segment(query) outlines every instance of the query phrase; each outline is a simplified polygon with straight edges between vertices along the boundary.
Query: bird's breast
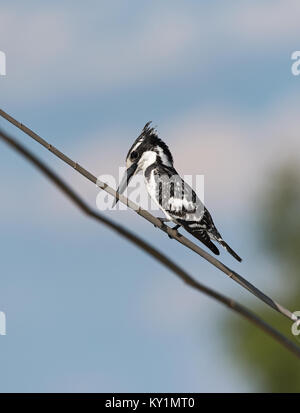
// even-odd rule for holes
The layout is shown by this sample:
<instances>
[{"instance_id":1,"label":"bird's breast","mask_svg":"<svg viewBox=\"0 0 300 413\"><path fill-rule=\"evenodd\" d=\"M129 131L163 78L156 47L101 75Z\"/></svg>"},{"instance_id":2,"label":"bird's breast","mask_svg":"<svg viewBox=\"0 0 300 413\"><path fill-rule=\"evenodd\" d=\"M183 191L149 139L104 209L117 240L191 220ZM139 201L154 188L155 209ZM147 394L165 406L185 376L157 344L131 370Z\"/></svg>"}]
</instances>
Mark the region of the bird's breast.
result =
<instances>
[{"instance_id":1,"label":"bird's breast","mask_svg":"<svg viewBox=\"0 0 300 413\"><path fill-rule=\"evenodd\" d=\"M147 171L145 172L149 172L144 174L145 182L147 190L149 194L153 199L157 200L158 198L159 189L158 176L157 171L155 171L155 169L150 170L152 171Z\"/></svg>"}]
</instances>

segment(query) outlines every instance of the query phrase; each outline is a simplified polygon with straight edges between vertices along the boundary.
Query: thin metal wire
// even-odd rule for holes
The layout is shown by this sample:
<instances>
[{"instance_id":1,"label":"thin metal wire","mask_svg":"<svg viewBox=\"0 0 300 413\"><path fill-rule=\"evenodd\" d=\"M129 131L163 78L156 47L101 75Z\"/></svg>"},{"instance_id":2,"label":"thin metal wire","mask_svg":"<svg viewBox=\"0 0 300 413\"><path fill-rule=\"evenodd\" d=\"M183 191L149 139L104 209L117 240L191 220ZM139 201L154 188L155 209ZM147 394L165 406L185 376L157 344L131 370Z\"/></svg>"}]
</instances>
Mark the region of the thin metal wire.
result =
<instances>
[{"instance_id":1,"label":"thin metal wire","mask_svg":"<svg viewBox=\"0 0 300 413\"><path fill-rule=\"evenodd\" d=\"M265 294L236 272L232 270L200 247L181 234L165 225L158 219L146 211L124 196L119 194L111 187L98 179L92 174L78 163L74 161L62 152L34 132L26 126L18 121L1 109L0 110L0 116L1 116L47 149L82 175L98 186L100 188L119 200L145 219L183 245L196 253L209 262L262 301L269 306L294 322L299 319L289 310Z\"/></svg>"},{"instance_id":2,"label":"thin metal wire","mask_svg":"<svg viewBox=\"0 0 300 413\"><path fill-rule=\"evenodd\" d=\"M183 269L156 248L126 228L118 224L90 208L76 193L73 189L69 186L53 171L35 155L34 155L27 149L13 138L0 130L0 138L7 144L20 154L31 163L66 195L82 212L101 223L104 224L117 233L147 253L173 272L184 282L193 288L207 295L226 306L243 317L247 319L267 334L274 338L278 342L300 359L300 348L295 344L255 314L237 302L221 294L197 281Z\"/></svg>"}]
</instances>

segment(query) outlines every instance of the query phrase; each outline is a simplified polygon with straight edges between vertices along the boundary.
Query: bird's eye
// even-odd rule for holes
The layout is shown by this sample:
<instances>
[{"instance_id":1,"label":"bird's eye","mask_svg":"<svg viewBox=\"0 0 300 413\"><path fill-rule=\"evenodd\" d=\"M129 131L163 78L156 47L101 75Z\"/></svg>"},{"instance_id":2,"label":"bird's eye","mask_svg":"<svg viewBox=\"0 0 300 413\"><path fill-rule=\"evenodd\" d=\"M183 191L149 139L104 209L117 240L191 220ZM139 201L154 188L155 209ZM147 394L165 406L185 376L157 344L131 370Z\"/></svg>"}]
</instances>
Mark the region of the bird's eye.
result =
<instances>
[{"instance_id":1,"label":"bird's eye","mask_svg":"<svg viewBox=\"0 0 300 413\"><path fill-rule=\"evenodd\" d=\"M137 151L133 151L130 156L130 158L132 161L136 160L138 156L138 152Z\"/></svg>"}]
</instances>

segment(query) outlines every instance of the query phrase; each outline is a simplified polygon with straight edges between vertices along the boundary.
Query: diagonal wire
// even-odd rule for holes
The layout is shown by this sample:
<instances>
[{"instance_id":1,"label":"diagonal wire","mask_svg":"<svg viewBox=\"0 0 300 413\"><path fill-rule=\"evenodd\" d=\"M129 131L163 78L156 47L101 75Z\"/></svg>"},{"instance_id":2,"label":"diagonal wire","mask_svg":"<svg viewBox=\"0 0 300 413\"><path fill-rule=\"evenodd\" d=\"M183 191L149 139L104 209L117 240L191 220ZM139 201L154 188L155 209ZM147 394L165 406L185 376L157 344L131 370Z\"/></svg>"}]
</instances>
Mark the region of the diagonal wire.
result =
<instances>
[{"instance_id":1,"label":"diagonal wire","mask_svg":"<svg viewBox=\"0 0 300 413\"><path fill-rule=\"evenodd\" d=\"M74 169L99 187L114 197L120 200L123 204L127 205L138 214L166 233L191 250L195 252L213 265L269 306L293 321L299 320L299 318L289 310L265 294L236 272L232 270L200 247L176 231L165 225L158 219L145 210L144 210L123 195L118 194L115 190L105 183L96 178L94 175L53 146L26 126L15 119L0 108L0 115L5 119L21 130L30 137L32 138Z\"/></svg>"},{"instance_id":2,"label":"diagonal wire","mask_svg":"<svg viewBox=\"0 0 300 413\"><path fill-rule=\"evenodd\" d=\"M107 226L154 258L177 275L180 279L193 288L207 295L228 307L248 320L273 338L300 359L300 347L299 347L271 326L245 307L233 300L198 282L183 269L156 248L126 228L118 224L92 209L54 172L44 163L27 149L10 136L0 130L0 138L7 144L29 161L64 193L83 213Z\"/></svg>"}]
</instances>

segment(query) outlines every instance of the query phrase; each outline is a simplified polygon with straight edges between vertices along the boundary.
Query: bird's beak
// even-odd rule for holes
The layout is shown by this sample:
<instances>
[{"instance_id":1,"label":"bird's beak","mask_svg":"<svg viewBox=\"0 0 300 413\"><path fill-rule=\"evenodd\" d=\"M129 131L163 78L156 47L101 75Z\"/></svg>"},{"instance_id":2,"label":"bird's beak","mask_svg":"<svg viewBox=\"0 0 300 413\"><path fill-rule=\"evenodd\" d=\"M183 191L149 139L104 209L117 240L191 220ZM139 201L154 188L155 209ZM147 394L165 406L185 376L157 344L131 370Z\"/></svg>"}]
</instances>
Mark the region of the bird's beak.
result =
<instances>
[{"instance_id":1,"label":"bird's beak","mask_svg":"<svg viewBox=\"0 0 300 413\"><path fill-rule=\"evenodd\" d=\"M129 183L132 177L136 171L138 164L139 163L133 163L126 171L120 184L116 192L119 194L122 194L125 190ZM118 200L117 197L113 202L112 207L113 207L117 204Z\"/></svg>"}]
</instances>

